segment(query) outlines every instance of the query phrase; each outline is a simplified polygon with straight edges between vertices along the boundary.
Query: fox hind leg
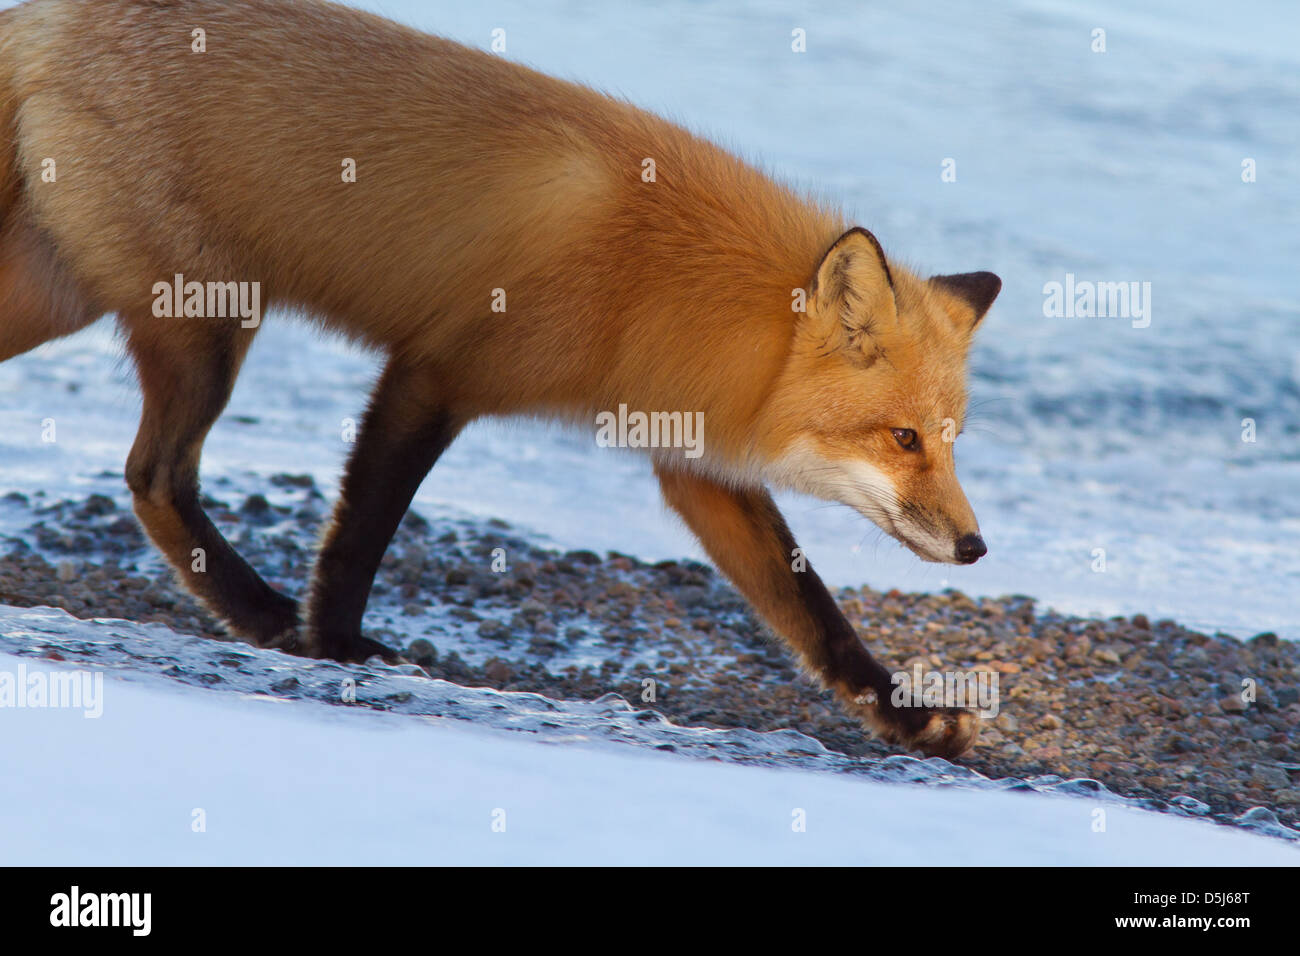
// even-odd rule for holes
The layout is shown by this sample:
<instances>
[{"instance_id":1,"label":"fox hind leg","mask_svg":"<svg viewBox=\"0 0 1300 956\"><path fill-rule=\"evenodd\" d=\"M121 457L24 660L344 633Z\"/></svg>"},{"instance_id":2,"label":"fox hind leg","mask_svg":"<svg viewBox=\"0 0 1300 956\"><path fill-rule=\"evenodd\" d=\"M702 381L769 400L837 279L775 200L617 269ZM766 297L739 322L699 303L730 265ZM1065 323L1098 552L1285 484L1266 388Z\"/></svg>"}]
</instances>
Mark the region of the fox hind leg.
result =
<instances>
[{"instance_id":1,"label":"fox hind leg","mask_svg":"<svg viewBox=\"0 0 1300 956\"><path fill-rule=\"evenodd\" d=\"M189 588L238 635L265 644L297 624L297 603L270 588L233 550L202 511L198 496L198 461L205 436L225 405L239 367L251 339L251 332L176 320L159 320L146 310L123 313L122 323L128 333L128 347L137 365L144 400L141 425L125 471L141 523ZM0 231L0 362L80 329L107 311L96 307L82 293L58 259L51 243L18 205L6 211Z\"/></svg>"},{"instance_id":2,"label":"fox hind leg","mask_svg":"<svg viewBox=\"0 0 1300 956\"><path fill-rule=\"evenodd\" d=\"M101 313L81 295L66 269L61 265L49 240L32 225L21 207L7 212L0 230L0 363L46 342L75 332L94 321Z\"/></svg>"},{"instance_id":3,"label":"fox hind leg","mask_svg":"<svg viewBox=\"0 0 1300 956\"><path fill-rule=\"evenodd\" d=\"M126 467L126 479L133 495L136 514L150 537L179 574L185 585L219 617L233 634L266 647L294 630L298 621L297 602L270 587L231 547L200 506L198 473L202 444L226 404L254 332L207 319L159 319L146 312L123 317L129 333L128 348L137 365L143 398L142 421Z\"/></svg>"}]
</instances>

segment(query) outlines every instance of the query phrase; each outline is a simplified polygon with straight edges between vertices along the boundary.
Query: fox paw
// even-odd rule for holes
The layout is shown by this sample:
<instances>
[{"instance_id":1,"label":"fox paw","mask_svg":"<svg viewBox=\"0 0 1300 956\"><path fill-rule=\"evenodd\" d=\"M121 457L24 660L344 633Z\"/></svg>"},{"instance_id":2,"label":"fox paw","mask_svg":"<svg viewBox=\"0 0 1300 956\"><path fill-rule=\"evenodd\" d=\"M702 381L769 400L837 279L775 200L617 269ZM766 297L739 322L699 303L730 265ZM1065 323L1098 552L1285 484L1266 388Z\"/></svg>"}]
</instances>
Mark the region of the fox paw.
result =
<instances>
[{"instance_id":1,"label":"fox paw","mask_svg":"<svg viewBox=\"0 0 1300 956\"><path fill-rule=\"evenodd\" d=\"M923 754L951 759L960 756L972 748L979 732L978 716L971 711L958 708L909 707L896 707L887 702L882 705L875 691L869 690L852 698L850 708L876 736L885 741Z\"/></svg>"},{"instance_id":2,"label":"fox paw","mask_svg":"<svg viewBox=\"0 0 1300 956\"><path fill-rule=\"evenodd\" d=\"M334 660L341 663L361 663L377 655L387 664L394 665L410 663L395 651L383 644L358 634L345 636L333 635L318 635L314 637L306 633L304 628L295 628L286 631L262 646L275 648L294 655L311 658Z\"/></svg>"},{"instance_id":3,"label":"fox paw","mask_svg":"<svg viewBox=\"0 0 1300 956\"><path fill-rule=\"evenodd\" d=\"M378 656L387 664L394 665L408 663L398 653L385 645L360 635L352 635L345 639L332 639L325 641L314 656L331 659L343 663L362 663L374 656Z\"/></svg>"},{"instance_id":4,"label":"fox paw","mask_svg":"<svg viewBox=\"0 0 1300 956\"><path fill-rule=\"evenodd\" d=\"M257 646L264 648L280 650L285 653L300 656L307 656L298 625L284 629L272 637L257 642Z\"/></svg>"}]
</instances>

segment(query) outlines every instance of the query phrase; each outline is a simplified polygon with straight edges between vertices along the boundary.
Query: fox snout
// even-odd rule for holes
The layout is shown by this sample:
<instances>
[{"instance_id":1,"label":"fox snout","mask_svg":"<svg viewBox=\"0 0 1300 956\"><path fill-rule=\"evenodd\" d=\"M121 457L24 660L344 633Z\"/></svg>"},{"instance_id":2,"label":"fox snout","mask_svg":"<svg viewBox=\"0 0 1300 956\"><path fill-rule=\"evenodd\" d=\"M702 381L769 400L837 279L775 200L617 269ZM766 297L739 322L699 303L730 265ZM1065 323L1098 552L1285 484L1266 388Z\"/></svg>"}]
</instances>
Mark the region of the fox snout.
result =
<instances>
[{"instance_id":1,"label":"fox snout","mask_svg":"<svg viewBox=\"0 0 1300 956\"><path fill-rule=\"evenodd\" d=\"M956 540L955 553L957 562L963 564L973 564L981 557L987 553L987 546L979 533L965 534Z\"/></svg>"},{"instance_id":2,"label":"fox snout","mask_svg":"<svg viewBox=\"0 0 1300 956\"><path fill-rule=\"evenodd\" d=\"M890 533L923 560L938 563L966 565L973 564L986 554L988 549L981 535L977 532L962 534L954 539L939 535L914 525L900 527L896 525Z\"/></svg>"},{"instance_id":3,"label":"fox snout","mask_svg":"<svg viewBox=\"0 0 1300 956\"><path fill-rule=\"evenodd\" d=\"M986 554L989 549L978 531L958 535L954 538L928 527L904 519L886 527L887 531L921 559L929 562L964 565L973 564Z\"/></svg>"},{"instance_id":4,"label":"fox snout","mask_svg":"<svg viewBox=\"0 0 1300 956\"><path fill-rule=\"evenodd\" d=\"M981 535L972 509L954 476L938 473L934 470L922 480L893 484L879 479L872 489L872 501L848 499L849 503L880 526L923 560L936 563L966 565L973 564L986 554L988 549Z\"/></svg>"}]
</instances>

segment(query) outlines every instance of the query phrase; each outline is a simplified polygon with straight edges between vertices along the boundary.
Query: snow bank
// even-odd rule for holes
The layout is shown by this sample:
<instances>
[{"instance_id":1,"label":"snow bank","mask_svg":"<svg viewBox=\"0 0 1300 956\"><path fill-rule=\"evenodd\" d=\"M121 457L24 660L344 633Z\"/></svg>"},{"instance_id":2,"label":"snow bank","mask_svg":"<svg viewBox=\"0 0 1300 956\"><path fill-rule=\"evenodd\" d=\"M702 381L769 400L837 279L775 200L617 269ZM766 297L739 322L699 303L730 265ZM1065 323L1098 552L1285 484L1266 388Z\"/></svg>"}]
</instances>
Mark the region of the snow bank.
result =
<instances>
[{"instance_id":1,"label":"snow bank","mask_svg":"<svg viewBox=\"0 0 1300 956\"><path fill-rule=\"evenodd\" d=\"M577 734L543 740L450 718L391 714L260 695L180 687L153 675L109 672L103 683L102 713L94 719L75 708L0 707L0 747L7 773L0 804L0 859L7 864L650 864L1219 864L1294 865L1300 858L1292 845L1201 821L1147 812L1097 799L881 783L839 774L736 765L640 750ZM0 673L67 671L69 665L0 654ZM530 697L460 689L497 698Z\"/></svg>"}]
</instances>

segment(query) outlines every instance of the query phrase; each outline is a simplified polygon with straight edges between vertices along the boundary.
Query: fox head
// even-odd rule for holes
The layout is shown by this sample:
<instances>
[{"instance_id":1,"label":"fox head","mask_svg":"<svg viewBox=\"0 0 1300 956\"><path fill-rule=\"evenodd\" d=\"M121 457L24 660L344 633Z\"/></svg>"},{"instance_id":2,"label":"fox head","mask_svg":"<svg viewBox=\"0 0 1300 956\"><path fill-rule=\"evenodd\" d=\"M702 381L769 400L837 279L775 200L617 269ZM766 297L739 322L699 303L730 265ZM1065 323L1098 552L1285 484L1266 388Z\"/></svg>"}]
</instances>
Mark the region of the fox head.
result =
<instances>
[{"instance_id":1,"label":"fox head","mask_svg":"<svg viewBox=\"0 0 1300 956\"><path fill-rule=\"evenodd\" d=\"M824 255L807 290L806 311L796 319L789 358L765 408L763 442L768 450L765 476L774 484L851 506L927 561L971 564L987 552L974 514L954 472L954 441L962 429L967 406L966 359L975 329L1000 291L1001 279L987 272L920 279L888 263L876 238L860 227L845 232Z\"/></svg>"}]
</instances>

